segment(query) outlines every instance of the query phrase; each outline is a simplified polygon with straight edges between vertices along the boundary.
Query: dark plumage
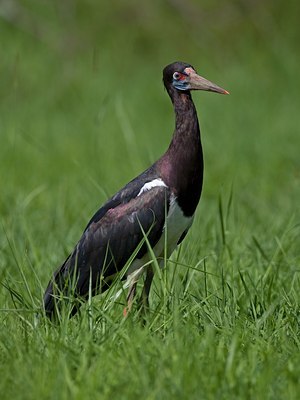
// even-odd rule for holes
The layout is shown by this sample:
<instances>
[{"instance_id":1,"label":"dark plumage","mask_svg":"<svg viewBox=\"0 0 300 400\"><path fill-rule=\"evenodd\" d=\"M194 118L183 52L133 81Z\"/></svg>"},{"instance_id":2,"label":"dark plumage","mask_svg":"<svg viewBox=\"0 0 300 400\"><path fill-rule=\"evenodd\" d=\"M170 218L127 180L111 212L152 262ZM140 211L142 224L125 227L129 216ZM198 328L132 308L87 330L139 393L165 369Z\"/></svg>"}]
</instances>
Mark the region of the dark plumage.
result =
<instances>
[{"instance_id":1,"label":"dark plumage","mask_svg":"<svg viewBox=\"0 0 300 400\"><path fill-rule=\"evenodd\" d=\"M126 274L129 290L127 301L130 310L135 293L137 280L146 268L147 272L143 293L143 297L147 303L153 273L151 265L143 266L149 260L147 244L145 242L145 232L157 258L163 256L165 241L164 235L167 230L167 252L168 256L184 238L191 224L201 194L203 177L203 158L199 126L196 110L189 90L207 90L224 94L228 92L196 74L193 66L180 62L176 62L167 66L163 72L163 81L174 106L176 125L172 140L166 153L149 168L130 182L111 198L97 211L88 224L75 248L63 264L54 274L47 287L44 298L44 307L47 316L53 317L60 308L60 294L68 294L70 282L75 282L73 295L86 300L91 286L93 296L109 287L111 277L117 272L121 270L135 250L140 246L136 256ZM74 304L72 314L76 313L78 307Z\"/></svg>"}]
</instances>

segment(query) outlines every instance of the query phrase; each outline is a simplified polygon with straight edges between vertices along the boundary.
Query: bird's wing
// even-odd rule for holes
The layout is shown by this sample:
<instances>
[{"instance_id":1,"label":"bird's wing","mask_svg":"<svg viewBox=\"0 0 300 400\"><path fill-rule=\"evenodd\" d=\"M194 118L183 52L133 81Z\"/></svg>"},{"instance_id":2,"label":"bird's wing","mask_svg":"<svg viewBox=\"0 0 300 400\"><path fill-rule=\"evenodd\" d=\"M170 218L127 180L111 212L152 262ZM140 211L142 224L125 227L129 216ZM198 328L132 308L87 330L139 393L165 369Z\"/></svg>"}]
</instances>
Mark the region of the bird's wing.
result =
<instances>
[{"instance_id":1,"label":"bird's wing","mask_svg":"<svg viewBox=\"0 0 300 400\"><path fill-rule=\"evenodd\" d=\"M150 244L153 248L161 236L169 204L170 196L169 189L164 186L158 186L144 192L128 201L113 208L108 209L101 219L92 221L87 227L73 252L54 276L54 280L61 289L66 279L76 273L76 294L83 297L88 294L89 286L91 281L93 291L97 291L101 286L100 278L105 283L105 279L120 271L135 250L144 239L144 231L147 235ZM136 258L141 258L147 251L147 244L143 243L137 254ZM47 292L50 297L53 290L51 282L45 294L45 306L47 302Z\"/></svg>"},{"instance_id":2,"label":"bird's wing","mask_svg":"<svg viewBox=\"0 0 300 400\"><path fill-rule=\"evenodd\" d=\"M122 188L101 207L93 216L87 225L85 231L89 228L90 225L101 220L106 214L108 210L113 209L119 206L119 205L128 203L138 195L142 187L149 182L153 181L157 176L155 169L155 163L154 165L132 180L128 183Z\"/></svg>"}]
</instances>

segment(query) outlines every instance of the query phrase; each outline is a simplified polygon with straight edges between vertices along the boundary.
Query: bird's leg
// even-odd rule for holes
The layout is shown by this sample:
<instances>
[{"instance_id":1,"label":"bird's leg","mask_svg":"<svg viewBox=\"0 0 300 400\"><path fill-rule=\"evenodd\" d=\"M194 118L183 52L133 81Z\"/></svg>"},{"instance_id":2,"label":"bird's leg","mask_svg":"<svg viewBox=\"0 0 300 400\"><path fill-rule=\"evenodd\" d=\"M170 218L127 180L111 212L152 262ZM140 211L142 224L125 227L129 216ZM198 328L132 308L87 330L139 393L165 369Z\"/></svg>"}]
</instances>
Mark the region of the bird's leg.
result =
<instances>
[{"instance_id":1,"label":"bird's leg","mask_svg":"<svg viewBox=\"0 0 300 400\"><path fill-rule=\"evenodd\" d=\"M153 267L151 266L150 265L147 269L146 276L142 292L139 302L140 310L141 308L144 312L145 311L149 309L149 295L152 282L154 275Z\"/></svg>"},{"instance_id":2,"label":"bird's leg","mask_svg":"<svg viewBox=\"0 0 300 400\"><path fill-rule=\"evenodd\" d=\"M136 281L130 286L129 291L127 297L127 307L124 308L123 313L124 317L126 317L130 311L132 307L133 302L136 292L137 281Z\"/></svg>"},{"instance_id":3,"label":"bird's leg","mask_svg":"<svg viewBox=\"0 0 300 400\"><path fill-rule=\"evenodd\" d=\"M144 270L144 265L127 276L127 280L125 286L130 288L129 289L127 297L127 307L125 307L123 311L123 315L126 317L130 311L132 307L133 302L136 292L136 288L139 277L140 277Z\"/></svg>"}]
</instances>

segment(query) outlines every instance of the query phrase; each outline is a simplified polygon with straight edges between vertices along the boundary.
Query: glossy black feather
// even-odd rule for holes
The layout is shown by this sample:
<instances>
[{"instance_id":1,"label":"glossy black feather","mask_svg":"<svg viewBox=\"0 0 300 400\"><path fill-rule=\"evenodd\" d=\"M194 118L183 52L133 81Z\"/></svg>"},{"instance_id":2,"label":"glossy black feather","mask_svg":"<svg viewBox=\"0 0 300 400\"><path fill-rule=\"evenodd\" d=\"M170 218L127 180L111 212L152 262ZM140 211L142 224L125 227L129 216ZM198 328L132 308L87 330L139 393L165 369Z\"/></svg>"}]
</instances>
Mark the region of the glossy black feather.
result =
<instances>
[{"instance_id":1,"label":"glossy black feather","mask_svg":"<svg viewBox=\"0 0 300 400\"><path fill-rule=\"evenodd\" d=\"M141 174L133 179L122 188L101 207L94 215L89 222L86 228L87 229L92 222L96 222L100 220L106 213L110 208L114 208L121 204L128 203L131 199L136 197L143 186L147 183L152 181L158 177L158 173L155 168L155 164L146 170Z\"/></svg>"},{"instance_id":2,"label":"glossy black feather","mask_svg":"<svg viewBox=\"0 0 300 400\"><path fill-rule=\"evenodd\" d=\"M46 313L52 314L55 308L53 293L62 291L67 293L66 282L75 278L75 296L84 298L88 295L90 282L94 295L108 288L107 280L124 266L133 252L144 239L144 230L152 247L156 245L162 234L170 194L168 189L160 186L144 192L136 197L120 196L120 192L106 203L95 215L89 223L73 252L56 272L45 293L44 301ZM130 193L131 185L135 193L139 193L141 186L137 187L136 182L133 181L127 185L123 194ZM137 253L137 258L142 258L148 250L145 242Z\"/></svg>"}]
</instances>

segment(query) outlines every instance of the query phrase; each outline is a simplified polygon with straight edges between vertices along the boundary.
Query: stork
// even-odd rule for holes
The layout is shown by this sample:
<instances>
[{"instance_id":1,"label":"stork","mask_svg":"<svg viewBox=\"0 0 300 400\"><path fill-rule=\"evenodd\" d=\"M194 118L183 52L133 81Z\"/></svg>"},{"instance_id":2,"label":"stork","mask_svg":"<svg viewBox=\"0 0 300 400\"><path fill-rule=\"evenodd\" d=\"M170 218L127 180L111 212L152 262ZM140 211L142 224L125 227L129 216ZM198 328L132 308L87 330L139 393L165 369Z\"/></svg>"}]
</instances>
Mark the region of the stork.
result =
<instances>
[{"instance_id":1,"label":"stork","mask_svg":"<svg viewBox=\"0 0 300 400\"><path fill-rule=\"evenodd\" d=\"M61 305L61 294L67 294L71 282L73 282L73 296L82 300L88 299L89 293L95 295L104 291L110 286L113 276L123 268L133 254L136 254L125 274L127 279L125 286L128 290L127 303L124 314L131 309L136 291L136 286L140 276L146 274L142 295L147 305L152 280L154 274L149 245L158 259L166 254L168 258L185 237L192 224L196 209L200 199L202 189L204 164L199 125L196 109L191 96L191 90L202 90L225 94L229 94L226 90L198 75L192 65L182 62L174 62L163 69L163 82L173 104L175 115L175 130L170 144L166 152L151 166L127 184L113 196L96 212L87 225L81 237L72 252L52 277L44 294L44 307L46 315L51 319L55 316ZM81 302L72 305L71 315L75 315Z\"/></svg>"}]
</instances>

